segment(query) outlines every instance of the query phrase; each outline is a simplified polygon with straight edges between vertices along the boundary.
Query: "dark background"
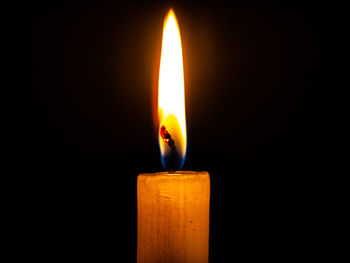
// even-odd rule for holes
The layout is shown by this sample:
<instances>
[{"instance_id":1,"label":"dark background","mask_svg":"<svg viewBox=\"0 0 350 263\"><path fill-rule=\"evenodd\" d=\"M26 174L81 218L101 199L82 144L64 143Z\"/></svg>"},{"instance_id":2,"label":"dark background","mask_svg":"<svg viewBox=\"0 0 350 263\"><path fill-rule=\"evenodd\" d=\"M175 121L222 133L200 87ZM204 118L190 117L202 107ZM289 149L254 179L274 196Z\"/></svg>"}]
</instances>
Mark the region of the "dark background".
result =
<instances>
[{"instance_id":1,"label":"dark background","mask_svg":"<svg viewBox=\"0 0 350 263\"><path fill-rule=\"evenodd\" d=\"M137 217L136 182L138 173L162 171L152 117L152 87L157 74L160 52L163 19L170 6L174 7L182 32L186 96L188 150L184 170L206 170L211 174L210 262L316 262L322 259L337 262L349 260L349 128L348 33L348 10L340 6L295 4L289 5L246 3L116 3L31 3L25 4L16 3L2 8L5 64L4 95L3 149L5 150L2 177L13 179L15 188L4 200L8 248L6 252L15 260L44 262L136 262Z\"/></svg>"}]
</instances>

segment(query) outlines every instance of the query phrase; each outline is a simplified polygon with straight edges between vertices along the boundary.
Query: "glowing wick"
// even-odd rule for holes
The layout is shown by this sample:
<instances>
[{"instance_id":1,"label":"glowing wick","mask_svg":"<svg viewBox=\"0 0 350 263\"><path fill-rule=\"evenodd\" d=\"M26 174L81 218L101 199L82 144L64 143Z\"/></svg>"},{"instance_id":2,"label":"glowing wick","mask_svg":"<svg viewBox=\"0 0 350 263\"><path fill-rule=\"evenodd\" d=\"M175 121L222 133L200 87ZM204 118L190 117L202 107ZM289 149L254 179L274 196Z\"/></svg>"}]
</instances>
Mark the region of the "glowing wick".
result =
<instances>
[{"instance_id":1,"label":"glowing wick","mask_svg":"<svg viewBox=\"0 0 350 263\"><path fill-rule=\"evenodd\" d=\"M160 133L162 140L172 148L172 145L173 147L175 143L174 141L171 137L171 136L166 129L165 125L162 125L160 129Z\"/></svg>"}]
</instances>

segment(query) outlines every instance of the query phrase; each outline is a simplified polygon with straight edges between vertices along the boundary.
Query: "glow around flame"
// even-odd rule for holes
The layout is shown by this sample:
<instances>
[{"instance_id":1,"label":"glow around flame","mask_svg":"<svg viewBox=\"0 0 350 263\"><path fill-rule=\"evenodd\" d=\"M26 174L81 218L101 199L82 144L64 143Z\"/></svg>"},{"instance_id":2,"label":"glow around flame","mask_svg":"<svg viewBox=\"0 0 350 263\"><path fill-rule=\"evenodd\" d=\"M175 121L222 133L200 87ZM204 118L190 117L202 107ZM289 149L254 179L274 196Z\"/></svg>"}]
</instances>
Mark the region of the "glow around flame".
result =
<instances>
[{"instance_id":1,"label":"glow around flame","mask_svg":"<svg viewBox=\"0 0 350 263\"><path fill-rule=\"evenodd\" d=\"M158 88L158 111L159 133L159 143L163 165L165 169L178 170L182 167L186 156L187 140L185 109L184 80L183 71L183 64L181 40L179 26L174 12L171 8L164 21L162 45L160 66Z\"/></svg>"}]
</instances>

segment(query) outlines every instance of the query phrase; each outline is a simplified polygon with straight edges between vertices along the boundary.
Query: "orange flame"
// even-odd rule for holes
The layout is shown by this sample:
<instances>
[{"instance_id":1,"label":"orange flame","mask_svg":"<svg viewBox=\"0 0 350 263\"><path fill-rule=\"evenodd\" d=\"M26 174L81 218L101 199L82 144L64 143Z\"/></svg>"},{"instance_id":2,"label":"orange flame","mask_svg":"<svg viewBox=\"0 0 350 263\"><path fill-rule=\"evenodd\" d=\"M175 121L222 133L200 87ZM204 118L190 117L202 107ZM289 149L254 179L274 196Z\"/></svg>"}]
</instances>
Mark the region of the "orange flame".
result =
<instances>
[{"instance_id":1,"label":"orange flame","mask_svg":"<svg viewBox=\"0 0 350 263\"><path fill-rule=\"evenodd\" d=\"M159 136L159 143L163 165L167 169L172 169L177 170L181 168L185 160L187 144L187 137L185 111L184 79L183 70L183 63L180 30L174 11L171 9L168 13L164 22L160 65L158 87L158 110Z\"/></svg>"}]
</instances>

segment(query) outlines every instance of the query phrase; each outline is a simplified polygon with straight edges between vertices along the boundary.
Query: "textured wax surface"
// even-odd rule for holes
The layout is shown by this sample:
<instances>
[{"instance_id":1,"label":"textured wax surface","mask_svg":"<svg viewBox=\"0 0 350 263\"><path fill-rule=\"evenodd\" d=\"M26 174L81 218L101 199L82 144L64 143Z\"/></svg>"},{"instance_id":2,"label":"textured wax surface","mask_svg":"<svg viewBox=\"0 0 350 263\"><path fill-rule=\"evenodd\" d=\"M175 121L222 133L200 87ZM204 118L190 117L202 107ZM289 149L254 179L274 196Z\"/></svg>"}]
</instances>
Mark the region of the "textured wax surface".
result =
<instances>
[{"instance_id":1,"label":"textured wax surface","mask_svg":"<svg viewBox=\"0 0 350 263\"><path fill-rule=\"evenodd\" d=\"M145 174L140 174L138 177L137 187L138 209L138 239L137 262L142 263L152 262L187 263L185 262L198 263L208 263L209 233L209 213L210 191L210 178L208 172L192 172L182 171L171 174L165 173Z\"/></svg>"}]
</instances>

